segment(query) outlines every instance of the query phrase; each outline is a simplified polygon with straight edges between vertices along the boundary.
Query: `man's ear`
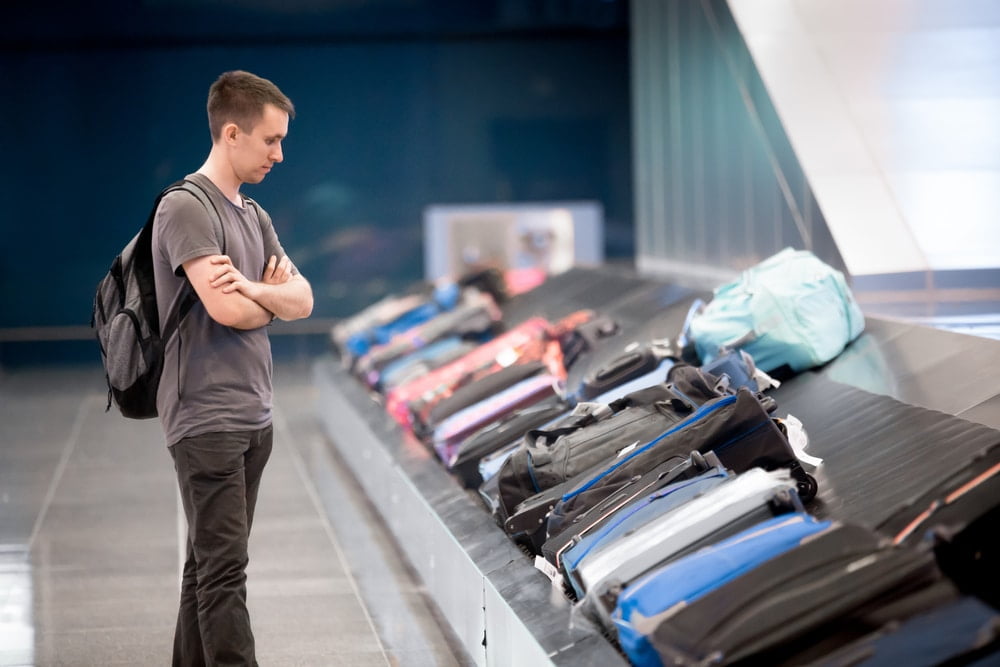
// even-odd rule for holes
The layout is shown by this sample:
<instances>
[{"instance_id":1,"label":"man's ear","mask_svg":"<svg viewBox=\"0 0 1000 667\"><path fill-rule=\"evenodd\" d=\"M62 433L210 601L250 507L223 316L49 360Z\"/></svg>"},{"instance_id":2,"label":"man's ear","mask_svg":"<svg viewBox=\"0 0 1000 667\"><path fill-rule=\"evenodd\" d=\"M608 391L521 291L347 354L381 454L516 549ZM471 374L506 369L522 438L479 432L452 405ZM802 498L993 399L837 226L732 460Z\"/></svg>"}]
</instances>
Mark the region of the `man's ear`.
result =
<instances>
[{"instance_id":1,"label":"man's ear","mask_svg":"<svg viewBox=\"0 0 1000 667\"><path fill-rule=\"evenodd\" d=\"M238 125L235 123L231 122L224 125L221 132L221 137L224 142L231 143L235 141L240 131Z\"/></svg>"}]
</instances>

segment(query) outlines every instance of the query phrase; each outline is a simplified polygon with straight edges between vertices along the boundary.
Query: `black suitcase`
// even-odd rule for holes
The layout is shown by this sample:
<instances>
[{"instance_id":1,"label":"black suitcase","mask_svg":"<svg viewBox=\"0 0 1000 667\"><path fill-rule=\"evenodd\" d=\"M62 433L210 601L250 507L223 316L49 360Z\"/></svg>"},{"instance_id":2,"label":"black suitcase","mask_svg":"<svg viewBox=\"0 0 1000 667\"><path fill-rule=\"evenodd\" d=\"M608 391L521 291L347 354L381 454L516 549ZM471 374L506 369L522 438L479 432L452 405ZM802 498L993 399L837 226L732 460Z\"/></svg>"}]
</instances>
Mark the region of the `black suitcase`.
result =
<instances>
[{"instance_id":1,"label":"black suitcase","mask_svg":"<svg viewBox=\"0 0 1000 667\"><path fill-rule=\"evenodd\" d=\"M504 519L515 514L514 508L532 496L562 484L587 470L601 471L609 461L625 454L630 449L650 441L695 412L697 405L687 401L666 384L661 384L611 403L609 414L585 415L566 424L559 422L543 430L534 430L525 435L524 444L509 457L498 474L500 501Z\"/></svg>"},{"instance_id":2,"label":"black suitcase","mask_svg":"<svg viewBox=\"0 0 1000 667\"><path fill-rule=\"evenodd\" d=\"M1000 612L971 596L947 595L947 599L932 600L916 613L906 616L880 614L878 628L858 638L850 638L847 642L811 663L817 667L873 667L877 666L936 667L944 665L987 665L1000 663ZM792 664L804 664L803 656L796 656L787 661Z\"/></svg>"},{"instance_id":3,"label":"black suitcase","mask_svg":"<svg viewBox=\"0 0 1000 667\"><path fill-rule=\"evenodd\" d=\"M567 413L572 407L564 397L553 396L532 406L520 409L480 429L468 437L459 447L450 468L467 488L475 488L484 483L479 468L480 461L485 457L520 439L530 430L542 426Z\"/></svg>"},{"instance_id":4,"label":"black suitcase","mask_svg":"<svg viewBox=\"0 0 1000 667\"><path fill-rule=\"evenodd\" d=\"M956 582L964 592L977 596L1000 609L1000 490L1000 447L992 447L983 452L963 470L941 482L938 486L899 508L894 515L879 525L878 529L892 538L896 544L918 544L924 541L932 544L942 570Z\"/></svg>"},{"instance_id":5,"label":"black suitcase","mask_svg":"<svg viewBox=\"0 0 1000 667\"><path fill-rule=\"evenodd\" d=\"M621 330L618 322L612 318L605 316L598 316L591 320L561 334L559 340L563 355L564 364L567 369L579 366L586 365L588 360L598 348L605 344L606 340L619 334Z\"/></svg>"},{"instance_id":6,"label":"black suitcase","mask_svg":"<svg viewBox=\"0 0 1000 667\"><path fill-rule=\"evenodd\" d=\"M534 495L565 482L584 471L624 455L629 449L649 442L673 426L690 417L704 403L725 395L724 389L717 386L718 379L691 366L679 365L672 368L668 376L669 382L652 386L629 394L593 412L570 416L542 430L534 430L525 435L524 444L504 464L499 473L499 497L503 520L512 515L515 506Z\"/></svg>"},{"instance_id":7,"label":"black suitcase","mask_svg":"<svg viewBox=\"0 0 1000 667\"><path fill-rule=\"evenodd\" d=\"M646 375L660 367L664 360L675 358L676 356L668 341L651 341L643 343L635 343L626 347L619 355L589 371L575 390L574 395L579 400L590 400L633 379Z\"/></svg>"},{"instance_id":8,"label":"black suitcase","mask_svg":"<svg viewBox=\"0 0 1000 667\"><path fill-rule=\"evenodd\" d=\"M598 465L557 487L558 497L551 489L519 507L503 520L508 535L532 534L538 531L539 513L553 509L556 502L565 505L560 511L566 515L575 515L601 502L616 492L627 481L657 468L665 462L694 450L704 453L713 451L725 467L739 473L754 467L769 469L788 468L796 482L801 501L807 502L816 496L817 486L815 479L803 469L777 421L771 419L755 395L742 387L735 396L723 396L707 403L690 416L646 443ZM504 509L503 483L500 479L500 505ZM537 542L537 534L531 540Z\"/></svg>"},{"instance_id":9,"label":"black suitcase","mask_svg":"<svg viewBox=\"0 0 1000 667\"><path fill-rule=\"evenodd\" d=\"M665 616L639 634L644 635L664 664L683 665L704 664L708 659L719 665L751 660L756 664L778 665L783 663L804 664L810 653L815 653L827 638L838 634L838 629L880 609L936 584L943 580L929 549L896 548L885 544L871 531L855 525L841 525L785 554L766 562ZM616 616L615 625L629 623L624 617Z\"/></svg>"},{"instance_id":10,"label":"black suitcase","mask_svg":"<svg viewBox=\"0 0 1000 667\"><path fill-rule=\"evenodd\" d=\"M419 421L419 428L415 427L414 431L425 437L430 435L435 427L448 417L526 379L546 372L548 368L543 361L532 361L525 363L512 365L456 389L451 395L437 403L430 412L426 423Z\"/></svg>"}]
</instances>

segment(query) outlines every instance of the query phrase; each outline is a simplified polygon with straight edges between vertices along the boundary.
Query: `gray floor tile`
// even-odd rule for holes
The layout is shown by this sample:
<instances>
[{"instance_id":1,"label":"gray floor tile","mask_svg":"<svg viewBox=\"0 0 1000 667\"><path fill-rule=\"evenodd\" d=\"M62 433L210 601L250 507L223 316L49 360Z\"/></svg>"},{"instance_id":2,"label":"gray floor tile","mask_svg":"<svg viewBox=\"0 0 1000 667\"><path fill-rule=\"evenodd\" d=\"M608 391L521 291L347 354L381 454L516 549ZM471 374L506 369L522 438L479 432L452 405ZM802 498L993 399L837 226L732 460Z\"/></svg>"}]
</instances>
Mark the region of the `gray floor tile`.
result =
<instances>
[{"instance_id":1,"label":"gray floor tile","mask_svg":"<svg viewBox=\"0 0 1000 667\"><path fill-rule=\"evenodd\" d=\"M97 368L17 369L0 375L0 583L0 665L168 665L177 603L178 573L183 526L178 511L173 465L156 421L130 421L105 411L104 380ZM250 549L248 600L262 666L287 666L468 664L455 658L446 633L438 626L433 610L375 514L371 514L352 479L329 458L329 447L315 422L310 363L276 367L276 406L284 421L262 484ZM329 506L323 499L330 497L350 504ZM313 474L316 461L323 462L324 475Z\"/></svg>"}]
</instances>

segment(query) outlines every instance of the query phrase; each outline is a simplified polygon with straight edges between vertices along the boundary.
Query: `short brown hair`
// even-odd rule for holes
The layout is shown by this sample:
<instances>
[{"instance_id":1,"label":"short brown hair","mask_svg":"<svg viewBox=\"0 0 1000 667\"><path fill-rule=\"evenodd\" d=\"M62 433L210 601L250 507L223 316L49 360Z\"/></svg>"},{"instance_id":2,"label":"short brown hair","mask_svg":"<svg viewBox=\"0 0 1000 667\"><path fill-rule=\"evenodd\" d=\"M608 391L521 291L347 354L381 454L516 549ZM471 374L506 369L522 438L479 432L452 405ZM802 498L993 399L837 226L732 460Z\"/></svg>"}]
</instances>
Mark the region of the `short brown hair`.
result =
<instances>
[{"instance_id":1,"label":"short brown hair","mask_svg":"<svg viewBox=\"0 0 1000 667\"><path fill-rule=\"evenodd\" d=\"M207 106L209 125L213 141L221 135L222 127L228 122L234 122L243 131L249 133L261 118L266 104L271 104L287 113L290 118L294 118L294 106L288 97L271 81L242 70L224 72L212 85L209 92Z\"/></svg>"}]
</instances>

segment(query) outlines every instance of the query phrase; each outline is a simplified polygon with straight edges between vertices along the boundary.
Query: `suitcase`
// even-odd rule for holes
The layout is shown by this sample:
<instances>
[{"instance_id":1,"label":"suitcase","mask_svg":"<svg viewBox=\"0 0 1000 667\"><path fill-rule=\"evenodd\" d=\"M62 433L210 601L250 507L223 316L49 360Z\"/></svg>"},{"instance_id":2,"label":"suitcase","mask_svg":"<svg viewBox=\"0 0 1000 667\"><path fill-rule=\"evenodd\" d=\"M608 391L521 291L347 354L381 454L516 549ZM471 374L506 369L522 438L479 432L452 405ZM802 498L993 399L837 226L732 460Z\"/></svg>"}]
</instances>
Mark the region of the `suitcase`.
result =
<instances>
[{"instance_id":1,"label":"suitcase","mask_svg":"<svg viewBox=\"0 0 1000 667\"><path fill-rule=\"evenodd\" d=\"M696 498L709 492L732 477L724 469L711 469L689 479L680 479L645 497L636 502L605 515L598 515L593 526L588 525L578 532L568 530L543 544L543 557L549 552L547 559L562 573L566 582L578 598L585 594L585 588L579 581L576 573L587 558L606 548L625 533L639 529L651 520ZM569 534L568 539L560 539Z\"/></svg>"},{"instance_id":2,"label":"suitcase","mask_svg":"<svg viewBox=\"0 0 1000 667\"><path fill-rule=\"evenodd\" d=\"M403 428L411 429L413 421L412 411L429 403L428 411L438 401L451 394L460 383L474 380L518 362L539 360L548 344L547 335L551 325L544 318L537 317L530 319L476 348L468 354L410 382L398 386L386 394L386 410Z\"/></svg>"},{"instance_id":3,"label":"suitcase","mask_svg":"<svg viewBox=\"0 0 1000 667\"><path fill-rule=\"evenodd\" d=\"M524 408L546 399L559 396L562 389L561 379L546 373L528 377L504 389L454 413L445 419L433 430L432 441L435 451L448 468L453 468L458 448L465 438L481 427L505 416L520 408Z\"/></svg>"},{"instance_id":4,"label":"suitcase","mask_svg":"<svg viewBox=\"0 0 1000 667\"><path fill-rule=\"evenodd\" d=\"M618 597L611 615L621 646L635 666L660 665L660 658L647 636L661 618L668 618L672 609L694 604L698 599L760 565L784 554L831 527L831 521L820 521L804 513L793 513L772 518L754 525L715 544L673 561L628 584Z\"/></svg>"},{"instance_id":5,"label":"suitcase","mask_svg":"<svg viewBox=\"0 0 1000 667\"><path fill-rule=\"evenodd\" d=\"M626 381L622 384L610 388L590 400L600 403L610 403L633 392L666 382L669 372L676 362L672 359L664 359L652 370L647 373Z\"/></svg>"},{"instance_id":6,"label":"suitcase","mask_svg":"<svg viewBox=\"0 0 1000 667\"><path fill-rule=\"evenodd\" d=\"M449 469L458 476L467 488L475 488L481 485L484 481L479 469L482 459L521 439L529 430L540 427L567 413L571 408L569 402L561 396L555 395L524 408L518 409L484 426L472 433L457 446L452 457L446 464Z\"/></svg>"},{"instance_id":7,"label":"suitcase","mask_svg":"<svg viewBox=\"0 0 1000 667\"><path fill-rule=\"evenodd\" d=\"M734 350L720 356L711 362L700 366L703 371L719 377L726 377L731 388L745 387L754 392L762 392L773 386L777 386L778 383L757 368L752 358L747 352L740 350Z\"/></svg>"},{"instance_id":8,"label":"suitcase","mask_svg":"<svg viewBox=\"0 0 1000 667\"><path fill-rule=\"evenodd\" d=\"M525 446L514 453L504 464L500 472L500 500L505 518L513 515L513 508L531 496L562 483L590 468L626 455L633 448L649 442L693 415L700 405L724 395L715 387L716 379L691 366L675 366L668 375L671 381L635 392L591 412L569 417L548 428L531 431L525 438ZM686 455L694 447L689 447L679 454ZM528 522L533 526L538 523L533 519ZM583 403L574 410L580 411Z\"/></svg>"},{"instance_id":9,"label":"suitcase","mask_svg":"<svg viewBox=\"0 0 1000 667\"><path fill-rule=\"evenodd\" d=\"M768 471L753 469L725 480L678 505L673 503L670 495L661 496L665 501L662 512L656 501L645 505L610 529L577 561L563 563L566 576L575 590L585 593L591 604L597 603L608 611L612 608L618 591L653 568L778 514L803 511L792 481L786 470Z\"/></svg>"},{"instance_id":10,"label":"suitcase","mask_svg":"<svg viewBox=\"0 0 1000 667\"><path fill-rule=\"evenodd\" d=\"M354 335L363 335L375 327L385 324L426 303L432 297L433 289L430 284L424 283L411 293L388 295L334 325L331 329L330 335L334 350L338 352L345 361L352 361L351 352L348 346L348 340Z\"/></svg>"},{"instance_id":11,"label":"suitcase","mask_svg":"<svg viewBox=\"0 0 1000 667\"><path fill-rule=\"evenodd\" d=\"M429 344L388 364L381 372L364 378L365 383L380 393L385 394L400 385L427 374L433 370L464 356L476 348L482 341L474 342L455 335Z\"/></svg>"},{"instance_id":12,"label":"suitcase","mask_svg":"<svg viewBox=\"0 0 1000 667\"><path fill-rule=\"evenodd\" d=\"M711 452L705 455L693 451L688 458L671 458L645 475L627 481L605 500L576 515L568 516L561 511L562 506L558 501L546 519L546 539L541 548L541 554L558 569L562 569L562 561L567 558L574 565L616 525L645 506L655 504L662 507L669 503L682 502L715 486L731 476Z\"/></svg>"},{"instance_id":13,"label":"suitcase","mask_svg":"<svg viewBox=\"0 0 1000 667\"><path fill-rule=\"evenodd\" d=\"M561 498L562 513L569 514L594 505L613 493L624 481L644 474L665 460L695 450L703 453L714 452L725 467L738 473L757 467L768 469L787 468L796 481L798 493L803 502L810 502L815 496L818 488L814 478L803 469L787 440L780 422L771 418L756 397L742 387L735 395L724 396L705 404L689 417L650 441L617 458L596 475L583 479Z\"/></svg>"},{"instance_id":14,"label":"suitcase","mask_svg":"<svg viewBox=\"0 0 1000 667\"><path fill-rule=\"evenodd\" d=\"M646 584L680 561L651 573L620 594L612 616L623 647L637 664L646 664L638 657L652 655L661 663L677 665L724 664L751 661L755 664L804 664L794 657L815 650L841 629L891 604L943 581L930 550L893 547L871 531L854 524L837 524L805 541L801 545L704 591L697 599L673 606L654 618L654 610L661 607L652 597L643 593Z\"/></svg>"},{"instance_id":15,"label":"suitcase","mask_svg":"<svg viewBox=\"0 0 1000 667\"><path fill-rule=\"evenodd\" d=\"M666 371L675 359L673 350L669 342L656 340L643 343L633 343L628 346L618 355L588 372L573 393L577 400L592 400L623 384L662 369L664 374L658 382L664 382ZM665 366L665 362L671 362Z\"/></svg>"},{"instance_id":16,"label":"suitcase","mask_svg":"<svg viewBox=\"0 0 1000 667\"><path fill-rule=\"evenodd\" d=\"M902 620L893 617L866 635L849 641L811 663L824 667L867 667L905 665L909 667L933 667L941 665L977 665L1000 664L1000 612L972 596L957 596Z\"/></svg>"},{"instance_id":17,"label":"suitcase","mask_svg":"<svg viewBox=\"0 0 1000 667\"><path fill-rule=\"evenodd\" d=\"M442 339L453 338L479 343L487 341L503 330L502 314L490 296L477 293L466 296L462 304L449 311L441 313L427 321L395 335L387 342L373 346L367 353L357 359L352 369L355 375L371 387L380 388L381 378L385 371L396 362Z\"/></svg>"},{"instance_id":18,"label":"suitcase","mask_svg":"<svg viewBox=\"0 0 1000 667\"><path fill-rule=\"evenodd\" d=\"M503 368L472 382L457 387L451 395L438 402L430 411L421 426L425 433L429 433L455 414L480 403L530 378L544 374L553 379L545 362L539 361L528 361ZM561 381L559 377L554 377L557 382Z\"/></svg>"},{"instance_id":19,"label":"suitcase","mask_svg":"<svg viewBox=\"0 0 1000 667\"><path fill-rule=\"evenodd\" d=\"M593 319L595 315L591 310L578 310L552 324L539 317L531 318L520 325L484 344L469 354L411 383L398 387L387 395L386 406L389 413L405 428L422 428L427 425L431 412L438 403L452 395L457 389L511 366L539 361L544 363L549 373L564 379L566 372L558 339L567 332Z\"/></svg>"},{"instance_id":20,"label":"suitcase","mask_svg":"<svg viewBox=\"0 0 1000 667\"><path fill-rule=\"evenodd\" d=\"M463 289L456 283L445 283L434 287L432 292L413 307L400 313L388 321L372 321L369 326L354 331L345 337L344 348L354 359L362 357L375 345L387 343L395 335L429 320L442 313L452 309L459 303Z\"/></svg>"},{"instance_id":21,"label":"suitcase","mask_svg":"<svg viewBox=\"0 0 1000 667\"><path fill-rule=\"evenodd\" d=\"M518 539L528 535L533 543L539 540L537 533L546 513L554 510L556 503L563 503L563 514L579 513L603 501L630 479L640 477L674 457L686 455L693 450L703 453L713 451L727 468L739 473L758 467L767 469L786 468L795 480L798 494L803 502L812 501L818 487L814 479L801 466L778 423L771 419L757 398L744 388L740 388L736 395L723 396L706 403L688 417L642 445L624 447L620 454L579 475L556 489L539 495L545 502L527 501L511 512L506 506L504 479L500 479L500 508L505 532ZM507 466L516 459L512 456L503 466Z\"/></svg>"},{"instance_id":22,"label":"suitcase","mask_svg":"<svg viewBox=\"0 0 1000 667\"><path fill-rule=\"evenodd\" d=\"M567 369L579 365L586 365L587 361L599 347L605 344L606 340L619 334L621 330L618 322L611 317L596 315L593 319L565 331L559 339Z\"/></svg>"},{"instance_id":23,"label":"suitcase","mask_svg":"<svg viewBox=\"0 0 1000 667\"><path fill-rule=\"evenodd\" d=\"M1000 608L1000 530L1000 447L992 447L984 452L961 471L902 507L891 517L878 526L879 531L892 536L894 544L917 544L924 542L932 544L941 568L965 593L974 595Z\"/></svg>"}]
</instances>

